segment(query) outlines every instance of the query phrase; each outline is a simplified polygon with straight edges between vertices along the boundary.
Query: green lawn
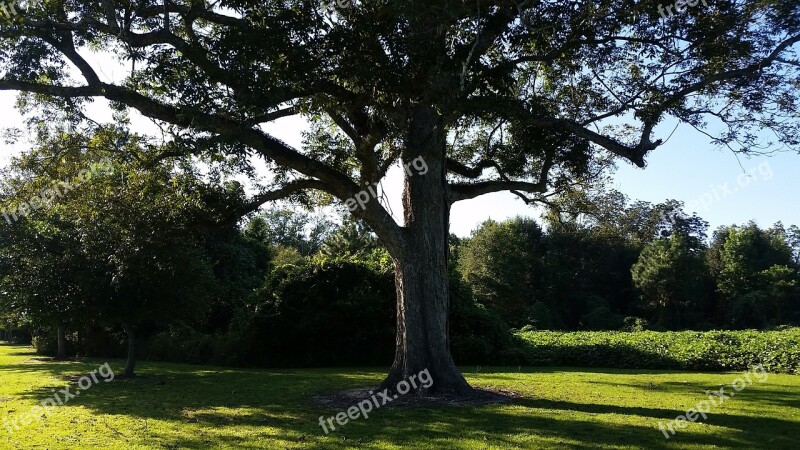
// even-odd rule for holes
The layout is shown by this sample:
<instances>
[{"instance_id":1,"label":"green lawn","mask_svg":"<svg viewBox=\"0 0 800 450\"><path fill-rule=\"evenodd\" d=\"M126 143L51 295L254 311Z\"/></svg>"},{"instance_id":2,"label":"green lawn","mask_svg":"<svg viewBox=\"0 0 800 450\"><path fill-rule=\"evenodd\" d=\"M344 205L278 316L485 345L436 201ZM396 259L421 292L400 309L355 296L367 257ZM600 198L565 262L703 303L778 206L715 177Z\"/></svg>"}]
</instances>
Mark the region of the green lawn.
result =
<instances>
[{"instance_id":1,"label":"green lawn","mask_svg":"<svg viewBox=\"0 0 800 450\"><path fill-rule=\"evenodd\" d=\"M142 362L138 368L144 379L99 382L74 399L12 432L0 424L0 448L112 448L117 449L188 448L503 448L741 448L800 449L800 376L770 374L765 383L754 383L712 410L703 423L694 423L667 440L658 428L659 421L668 421L707 398L706 390L729 386L739 375L735 373L691 373L671 371L561 368L462 368L472 385L514 390L524 396L511 404L470 407L386 407L373 411L368 419L355 420L326 436L318 424L319 415L332 416L337 410L324 407L310 400L314 394L377 384L383 375L383 369L247 370ZM75 380L74 376L89 373L106 361L50 362L39 360L28 347L0 345L0 419L14 419ZM122 361L109 361L116 374L121 372Z\"/></svg>"}]
</instances>

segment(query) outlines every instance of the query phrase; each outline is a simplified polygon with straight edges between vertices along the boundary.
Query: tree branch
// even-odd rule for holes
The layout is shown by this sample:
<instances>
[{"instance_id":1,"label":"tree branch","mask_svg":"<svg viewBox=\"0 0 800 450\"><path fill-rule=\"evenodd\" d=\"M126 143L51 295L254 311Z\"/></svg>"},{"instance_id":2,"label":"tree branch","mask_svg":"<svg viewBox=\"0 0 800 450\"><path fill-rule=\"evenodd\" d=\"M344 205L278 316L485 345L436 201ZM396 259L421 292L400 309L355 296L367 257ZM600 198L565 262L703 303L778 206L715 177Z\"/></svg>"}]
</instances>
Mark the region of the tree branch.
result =
<instances>
[{"instance_id":1,"label":"tree branch","mask_svg":"<svg viewBox=\"0 0 800 450\"><path fill-rule=\"evenodd\" d=\"M538 182L516 181L508 179L503 173L499 171L499 175L504 179L500 180L483 181L472 183L465 183L453 184L449 186L449 201L451 205L456 202L473 198L490 193L504 191L518 191L538 193L543 193L547 191L549 173L555 163L555 152L551 151L546 154L540 172Z\"/></svg>"}]
</instances>

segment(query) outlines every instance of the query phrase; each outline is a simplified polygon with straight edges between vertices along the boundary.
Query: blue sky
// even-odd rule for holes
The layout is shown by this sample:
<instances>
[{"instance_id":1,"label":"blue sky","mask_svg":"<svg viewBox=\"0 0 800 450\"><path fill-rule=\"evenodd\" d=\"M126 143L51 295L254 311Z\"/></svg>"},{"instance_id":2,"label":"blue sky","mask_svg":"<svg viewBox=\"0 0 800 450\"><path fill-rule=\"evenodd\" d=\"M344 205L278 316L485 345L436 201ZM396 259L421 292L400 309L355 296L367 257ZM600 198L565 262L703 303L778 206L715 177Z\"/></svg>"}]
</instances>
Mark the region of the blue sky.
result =
<instances>
[{"instance_id":1,"label":"blue sky","mask_svg":"<svg viewBox=\"0 0 800 450\"><path fill-rule=\"evenodd\" d=\"M685 202L687 213L695 212L710 223L710 232L721 225L741 224L754 219L760 226L769 226L780 220L786 225L800 223L800 155L795 152L778 152L770 156L738 156L727 149L722 150L710 144L708 138L687 125L681 125L667 142L649 155L645 170L620 161L612 187L635 199L658 203L672 198ZM453 211L452 228L457 235L466 236L479 221L478 217L489 217L499 220L517 215L536 216L534 211L510 194L491 194L464 205L456 205ZM668 126L659 127L654 139L666 138L675 126L674 122Z\"/></svg>"},{"instance_id":2,"label":"blue sky","mask_svg":"<svg viewBox=\"0 0 800 450\"><path fill-rule=\"evenodd\" d=\"M752 219L762 226L768 226L778 221L788 224L800 224L800 202L798 198L800 183L800 155L790 151L778 152L772 155L747 157L735 154L728 150L720 150L708 144L708 139L689 127L681 127L668 143L654 152L648 159L648 167L643 170L622 166L616 176L617 188L632 197L653 202L658 202L671 198L685 201L688 212L695 212L711 223L711 230L720 225L740 224Z\"/></svg>"},{"instance_id":3,"label":"blue sky","mask_svg":"<svg viewBox=\"0 0 800 450\"><path fill-rule=\"evenodd\" d=\"M656 203L670 198L686 202L688 212L696 212L711 224L711 231L720 225L741 224L753 219L762 226L769 226L780 220L786 225L800 223L800 182L800 155L793 152L782 152L770 156L738 157L728 150L721 150L709 145L708 138L686 126L680 126L668 141L649 156L647 169L640 169L621 162L616 174L613 187L633 198ZM537 217L537 212L510 193L495 193L455 204L451 216L451 231L460 236L466 236L482 222L487 219L501 220L519 215ZM286 118L268 127L268 131L292 145L299 146L301 139L300 133L306 126L300 118ZM398 222L400 213L401 169L393 168L383 185ZM13 93L0 93L0 127L21 126L21 119L13 109ZM0 143L0 165L4 165L8 157L24 148L21 144L13 147ZM675 126L674 122L658 129L655 138L665 138ZM140 131L153 128L145 119L134 120L134 126ZM92 117L102 119L107 114L98 104Z\"/></svg>"}]
</instances>

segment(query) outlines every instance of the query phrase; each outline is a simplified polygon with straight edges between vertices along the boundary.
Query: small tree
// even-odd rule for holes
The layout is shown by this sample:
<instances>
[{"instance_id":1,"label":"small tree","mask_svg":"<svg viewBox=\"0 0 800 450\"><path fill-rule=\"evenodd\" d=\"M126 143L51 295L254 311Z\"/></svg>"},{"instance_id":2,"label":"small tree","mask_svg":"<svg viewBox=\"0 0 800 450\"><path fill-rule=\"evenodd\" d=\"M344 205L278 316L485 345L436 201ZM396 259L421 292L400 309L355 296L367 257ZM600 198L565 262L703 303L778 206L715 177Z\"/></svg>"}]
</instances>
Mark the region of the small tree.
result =
<instances>
[{"instance_id":1,"label":"small tree","mask_svg":"<svg viewBox=\"0 0 800 450\"><path fill-rule=\"evenodd\" d=\"M44 145L14 159L4 174L3 184L15 194L7 196L2 204L5 232L4 257L14 261L5 268L4 286L7 291L6 301L10 308L28 319L40 337L56 337L56 358L66 359L66 332L89 322L94 311L90 297L93 284L99 282L96 271L87 255L83 252L80 232L65 214L67 192L79 184L89 182L81 177L89 173L67 159L59 165L47 165L41 163L60 156L56 146ZM88 159L83 162L90 166L93 162Z\"/></svg>"},{"instance_id":2,"label":"small tree","mask_svg":"<svg viewBox=\"0 0 800 450\"><path fill-rule=\"evenodd\" d=\"M147 153L136 140L130 140L127 155L140 155L137 159L124 155L113 160L113 173L72 197L71 220L80 225L85 251L104 267L105 279L102 294L106 299L99 304L100 316L105 323L119 325L127 335L128 351L125 376L134 377L137 331L144 323L195 317L206 313L209 296L213 292L211 263L205 258L202 229L194 225L203 221L203 217L212 214L205 203L214 196L190 168L177 169L167 164L145 167L138 161L149 161Z\"/></svg>"}]
</instances>

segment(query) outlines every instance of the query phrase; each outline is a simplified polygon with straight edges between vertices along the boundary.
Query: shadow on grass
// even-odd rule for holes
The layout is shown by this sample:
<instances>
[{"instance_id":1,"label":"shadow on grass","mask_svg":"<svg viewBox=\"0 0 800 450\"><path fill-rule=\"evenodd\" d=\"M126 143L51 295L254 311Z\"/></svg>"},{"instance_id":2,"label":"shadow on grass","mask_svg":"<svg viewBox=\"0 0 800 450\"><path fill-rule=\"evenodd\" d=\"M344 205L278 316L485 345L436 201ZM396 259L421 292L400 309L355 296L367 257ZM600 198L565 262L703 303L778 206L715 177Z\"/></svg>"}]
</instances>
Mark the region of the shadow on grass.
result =
<instances>
[{"instance_id":1,"label":"shadow on grass","mask_svg":"<svg viewBox=\"0 0 800 450\"><path fill-rule=\"evenodd\" d=\"M678 382L674 381L661 381L646 384L624 383L616 383L592 380L586 382L603 386L618 388L622 386L634 389L647 390L663 393L685 394L689 393L696 394L698 402L708 399L707 391L718 392L720 388L724 386L726 395L733 393L737 393L732 386L734 379L743 378L740 373L731 373L729 374L712 374L716 375L730 375L728 383L712 385L695 381ZM740 397L757 404L794 408L800 410L800 393L787 391L794 386L778 384L763 385L754 378L753 383L746 386L741 392ZM780 389L782 386L787 389Z\"/></svg>"},{"instance_id":2,"label":"shadow on grass","mask_svg":"<svg viewBox=\"0 0 800 450\"><path fill-rule=\"evenodd\" d=\"M698 445L749 448L800 448L794 434L798 422L767 417L715 414L708 417L707 423L730 429L724 435L698 432L703 425L694 424L667 440L657 428L658 421L670 421L683 412L666 409L521 398L510 404L467 407L386 408L374 411L368 420L356 420L326 436L318 425L318 416L328 417L338 412L311 402L311 396L328 391L373 385L381 381L383 372L362 369L242 370L142 362L140 371L147 377L137 380L118 380L108 383L101 382L69 402L100 414L123 415L138 421L142 425L114 431L117 439L139 445L156 443L163 448L203 448L227 446L254 448L281 448L290 444L310 449L357 448L387 444L402 447L450 448L468 441L476 447L531 448L546 445L583 449L620 446L661 449L674 448L676 444L691 447ZM58 377L88 372L104 362L97 360L80 361L32 361L0 367L0 377L13 372L47 372ZM752 392L754 401L781 403L788 393L767 389ZM48 397L60 385L39 387L22 393L21 397L37 402ZM646 418L651 425L617 423L597 419L598 414L633 419ZM148 428L148 421L166 421L169 430ZM523 373L568 371L562 368L544 368L540 370L524 369ZM666 383L666 389L685 390L687 385ZM643 373L639 371L615 370L611 373ZM591 372L596 369L568 369L577 372ZM123 364L116 360L112 365L115 370ZM671 371L646 371L654 374L675 372ZM789 402L798 401L795 395Z\"/></svg>"}]
</instances>

